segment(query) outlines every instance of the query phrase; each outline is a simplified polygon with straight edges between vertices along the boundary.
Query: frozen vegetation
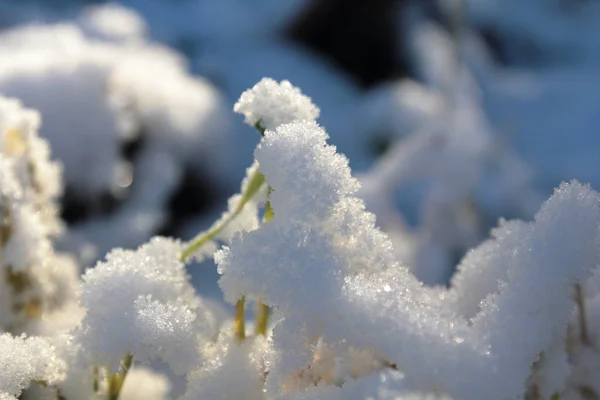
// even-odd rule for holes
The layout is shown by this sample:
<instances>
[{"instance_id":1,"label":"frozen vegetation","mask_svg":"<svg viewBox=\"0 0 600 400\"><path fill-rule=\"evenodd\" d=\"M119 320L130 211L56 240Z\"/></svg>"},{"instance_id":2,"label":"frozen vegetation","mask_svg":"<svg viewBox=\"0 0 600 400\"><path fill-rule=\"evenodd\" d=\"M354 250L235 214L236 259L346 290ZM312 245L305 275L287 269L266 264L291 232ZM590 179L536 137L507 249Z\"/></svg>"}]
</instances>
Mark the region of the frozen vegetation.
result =
<instances>
[{"instance_id":1,"label":"frozen vegetation","mask_svg":"<svg viewBox=\"0 0 600 400\"><path fill-rule=\"evenodd\" d=\"M425 286L397 256L391 239L375 225L375 217L356 194L361 184L351 175L348 159L327 143L328 133L316 122L320 110L291 83L265 79L243 94L235 107L262 137L254 153L255 162L223 217L189 243L157 236L136 250L115 249L79 278L75 264L67 255L54 251L51 238L59 232L55 201L61 185L60 169L51 160L47 142L38 136L39 115L14 100L1 100L2 152L0 157L2 194L2 282L0 381L1 398L114 399L165 399L171 396L183 399L410 399L449 398L462 399L575 398L599 392L596 353L600 248L600 194L575 181L562 184L542 206L532 222L503 221L488 240L469 251L454 274L449 288ZM204 258L217 248L215 240L228 243L214 254L224 299L236 307L233 318L224 318L192 288L184 265L193 257ZM245 308L249 303L258 305L254 329L246 326Z\"/></svg>"},{"instance_id":2,"label":"frozen vegetation","mask_svg":"<svg viewBox=\"0 0 600 400\"><path fill-rule=\"evenodd\" d=\"M399 15L403 50L411 60L412 75L364 87L354 78L285 36L287 27L311 6L309 0L187 0L173 5L167 0L133 0L85 7L73 0L50 6L44 2L0 2L0 400L453 400L586 400L600 398L600 193L598 117L600 6L594 1L451 0L435 2L440 15L433 19L423 2L406 0Z\"/></svg>"}]
</instances>

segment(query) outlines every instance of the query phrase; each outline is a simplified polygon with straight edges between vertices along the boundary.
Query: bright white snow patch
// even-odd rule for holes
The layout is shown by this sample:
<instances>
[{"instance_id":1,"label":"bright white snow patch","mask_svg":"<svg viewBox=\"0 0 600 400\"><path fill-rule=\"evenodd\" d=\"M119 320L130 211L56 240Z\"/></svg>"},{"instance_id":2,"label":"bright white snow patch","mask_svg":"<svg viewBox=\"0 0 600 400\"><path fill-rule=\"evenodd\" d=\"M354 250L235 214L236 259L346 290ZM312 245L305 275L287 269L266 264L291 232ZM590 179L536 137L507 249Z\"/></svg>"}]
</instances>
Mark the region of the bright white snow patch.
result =
<instances>
[{"instance_id":1,"label":"bright white snow patch","mask_svg":"<svg viewBox=\"0 0 600 400\"><path fill-rule=\"evenodd\" d=\"M263 129L275 129L277 126L299 120L313 121L318 118L320 111L318 107L313 104L310 98L302 94L301 90L285 80L279 83L269 78L264 78L252 88L243 93L234 107L234 111L245 116L245 122L252 126L258 123Z\"/></svg>"}]
</instances>

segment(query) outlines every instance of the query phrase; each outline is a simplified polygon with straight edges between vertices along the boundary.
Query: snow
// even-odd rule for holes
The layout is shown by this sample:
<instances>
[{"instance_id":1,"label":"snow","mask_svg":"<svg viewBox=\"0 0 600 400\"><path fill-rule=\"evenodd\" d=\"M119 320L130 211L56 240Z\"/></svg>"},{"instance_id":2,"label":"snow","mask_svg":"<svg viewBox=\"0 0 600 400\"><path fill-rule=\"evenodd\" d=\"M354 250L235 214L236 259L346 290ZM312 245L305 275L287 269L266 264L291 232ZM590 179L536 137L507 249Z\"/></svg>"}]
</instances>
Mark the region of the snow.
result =
<instances>
[{"instance_id":1,"label":"snow","mask_svg":"<svg viewBox=\"0 0 600 400\"><path fill-rule=\"evenodd\" d=\"M292 85L289 81L283 81L280 83L268 78L262 80L251 89L241 94L239 101L234 106L234 111L245 116L245 122L251 126L258 125L264 129L272 130L281 125L300 120L314 121L318 118L320 111L312 102L310 98L304 96L300 90Z\"/></svg>"},{"instance_id":2,"label":"snow","mask_svg":"<svg viewBox=\"0 0 600 400\"><path fill-rule=\"evenodd\" d=\"M28 387L32 380L39 380L51 383L62 378L64 373L65 365L63 360L57 357L56 349L48 340L41 338L36 338L14 337L9 334L2 334L0 337L0 365L0 395L8 399L12 396L18 396L24 388Z\"/></svg>"},{"instance_id":3,"label":"snow","mask_svg":"<svg viewBox=\"0 0 600 400\"><path fill-rule=\"evenodd\" d=\"M107 256L107 260L84 273L80 301L87 310L78 333L78 339L92 359L102 361L115 370L123 356L130 353L143 362L150 358L158 357L169 364L174 371L186 370L198 364L200 356L193 327L210 331L210 320L204 319L195 324L196 308L201 318L211 318L204 314L200 300L196 298L188 282L184 266L177 258L182 249L180 243L162 238L158 238L134 251L114 250ZM121 291L123 285L129 288Z\"/></svg>"},{"instance_id":4,"label":"snow","mask_svg":"<svg viewBox=\"0 0 600 400\"><path fill-rule=\"evenodd\" d=\"M600 394L597 344L600 337L600 209L597 124L600 6L588 1L481 0L411 3L398 18L401 52L408 58L410 74L363 89L341 67L289 37L288 26L312 6L308 0L190 0L174 5L166 0L134 1L89 5L67 0L60 3L0 1L0 95L0 131L0 379L0 399L30 397L101 398L125 376L124 361L130 353L134 360L119 397L125 400L182 398L446 400L546 398L579 399ZM206 194L217 201L173 228L175 239L151 238L170 225L177 193L190 175L201 178ZM269 332L241 339L232 333L231 313L203 297L208 293L226 303L269 306ZM86 218L68 225L60 218L61 195L78 197L92 210ZM116 203L111 210L100 207L107 195ZM240 113L249 127L232 121ZM103 259L79 277L80 269ZM243 179L238 193L224 199ZM265 219L267 203L275 215Z\"/></svg>"}]
</instances>

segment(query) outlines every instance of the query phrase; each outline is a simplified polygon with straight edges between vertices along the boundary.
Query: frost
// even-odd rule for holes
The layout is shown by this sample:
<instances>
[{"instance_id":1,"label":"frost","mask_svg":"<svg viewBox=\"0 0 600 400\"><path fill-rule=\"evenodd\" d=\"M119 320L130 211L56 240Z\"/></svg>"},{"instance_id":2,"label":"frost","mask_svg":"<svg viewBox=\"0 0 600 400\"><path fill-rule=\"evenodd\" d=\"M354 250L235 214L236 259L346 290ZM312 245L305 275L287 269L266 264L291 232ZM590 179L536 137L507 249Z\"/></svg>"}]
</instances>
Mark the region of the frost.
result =
<instances>
[{"instance_id":1,"label":"frost","mask_svg":"<svg viewBox=\"0 0 600 400\"><path fill-rule=\"evenodd\" d=\"M50 152L47 142L38 136L39 116L35 111L24 108L19 101L0 97L0 277L0 331L9 331L17 334L25 332L30 333L45 331L51 326L67 328L78 322L78 313L74 304L74 289L77 283L78 266L67 256L53 251L52 238L63 228L58 216L57 199L61 191L61 170L58 164L50 159ZM73 318L56 317L67 307L73 312Z\"/></svg>"},{"instance_id":2,"label":"frost","mask_svg":"<svg viewBox=\"0 0 600 400\"><path fill-rule=\"evenodd\" d=\"M202 370L191 374L188 378L188 388L181 400L243 398L249 400L268 400L267 394L263 390L263 382L265 378L265 372L263 357L268 344L260 337L237 344L232 336L225 336L220 339L210 357L210 361Z\"/></svg>"},{"instance_id":3,"label":"frost","mask_svg":"<svg viewBox=\"0 0 600 400\"><path fill-rule=\"evenodd\" d=\"M584 281L599 264L598 252L600 216L598 195L588 187L575 183L563 184L544 205L532 224L510 223L499 229L494 239L472 254L470 263L477 262L489 271L487 276L473 267L463 267L457 276L458 286L482 282L482 293L472 295L459 315L452 305L439 301L439 291L425 288L402 266L395 261L389 240L375 228L373 219L354 196L357 185L350 175L346 160L325 144L326 135L315 123L297 122L267 132L255 154L267 181L273 188L272 203L277 217L259 229L236 238L215 256L222 277L219 283L227 300L232 303L243 296L257 297L279 310L283 318L274 326L273 335L277 374L268 374L269 388L310 362L310 347L319 336L375 351L400 366L410 387L421 390L440 389L461 399L505 399L523 395L532 364L552 343L554 337L562 335L572 307L567 290L568 285ZM522 335L523 329L537 335Z\"/></svg>"},{"instance_id":4,"label":"frost","mask_svg":"<svg viewBox=\"0 0 600 400\"><path fill-rule=\"evenodd\" d=\"M327 268L328 265L342 264L323 237L328 229L332 241L340 247L339 256L343 257L349 252L362 259L361 263L335 266L341 269L349 268L360 269L376 268L374 264L369 265L370 256L377 260L391 256L389 244L380 233L369 230L374 224L374 219L361 213L363 205L349 197L358 189L358 182L351 177L346 158L335 153L335 148L325 144L326 133L313 122L300 122L279 127L275 132L267 131L263 140L255 153L267 180L273 188L272 204L276 214L282 214L270 223L263 226L255 234L233 239L231 246L239 245L239 260L225 260L233 255L226 249L216 255L223 274L220 284L228 301L233 302L245 294L265 296L270 302L278 289L284 297L288 297L287 287L294 286L293 281L277 281L288 275L288 271L303 271L314 280L303 297L312 292L319 293L318 288L327 283L318 276L333 274L326 279L335 279L335 268ZM321 265L315 264L301 254L313 246L317 255L321 249L323 258L330 254L329 263ZM244 265L243 260L253 253L277 258L263 265ZM353 244L367 247L374 242L388 247L388 251L381 254L363 253L362 248L354 249ZM229 287L233 285L258 285L253 288ZM273 253L274 248L280 249L281 254ZM293 263L286 266L283 260ZM318 297L310 296L316 302ZM312 276L308 269L315 271ZM294 246L285 245L286 241Z\"/></svg>"},{"instance_id":5,"label":"frost","mask_svg":"<svg viewBox=\"0 0 600 400\"><path fill-rule=\"evenodd\" d=\"M15 270L22 271L33 265L43 264L51 249L49 240L50 228L40 220L40 215L23 195L23 190L15 175L15 162L0 154L0 184L3 193L0 199L0 212L2 216L3 231L0 243L3 248L2 255L2 264L9 266Z\"/></svg>"},{"instance_id":6,"label":"frost","mask_svg":"<svg viewBox=\"0 0 600 400\"><path fill-rule=\"evenodd\" d=\"M351 313L364 306L364 317L354 316L355 321L370 320L374 325L366 331L390 333L389 345L378 349L403 367L406 379L421 387L435 382L449 393L461 398L507 398L520 396L525 391L525 382L532 364L540 353L549 348L555 335L565 337L564 327L572 308L567 285L586 279L592 270L598 266L598 230L600 219L598 194L583 185L573 183L562 185L545 204L528 230L517 231L517 237L503 243L498 251L504 255L501 259L507 274L505 281L500 281L497 294L490 294L481 305L482 310L468 324L449 310L429 306L425 294L410 288L401 274L384 273L378 278L357 277L349 279L349 295L354 298ZM370 339L383 345L386 336ZM522 329L538 334L524 336ZM487 386L496 388L493 395L489 393ZM430 375L434 364L436 377ZM402 344L398 343L397 337L403 337ZM403 298L396 297L403 292Z\"/></svg>"},{"instance_id":7,"label":"frost","mask_svg":"<svg viewBox=\"0 0 600 400\"><path fill-rule=\"evenodd\" d=\"M167 362L176 373L182 374L199 365L197 346L199 345L197 336L202 327L194 324L196 317L195 313L182 301L178 301L167 304L152 300L151 296L137 298L134 304L137 314L133 324L137 335L136 339L140 341L143 348L142 354L159 358Z\"/></svg>"},{"instance_id":8,"label":"frost","mask_svg":"<svg viewBox=\"0 0 600 400\"><path fill-rule=\"evenodd\" d=\"M245 122L252 126L258 124L264 129L274 129L281 125L298 120L314 121L318 118L320 111L312 102L310 98L302 94L301 90L293 86L290 82L285 80L279 83L270 78L264 78L252 88L243 93L234 107L234 111L245 116Z\"/></svg>"},{"instance_id":9,"label":"frost","mask_svg":"<svg viewBox=\"0 0 600 400\"><path fill-rule=\"evenodd\" d=\"M50 150L47 141L39 137L38 132L40 121L40 116L36 111L24 108L19 101L0 97L0 153L11 161L14 174L20 185L20 189L24 201L30 204L34 211L41 213L38 217L50 233L55 233L61 228L61 222L59 221L57 201L62 192L62 168L57 162L50 160Z\"/></svg>"},{"instance_id":10,"label":"frost","mask_svg":"<svg viewBox=\"0 0 600 400\"><path fill-rule=\"evenodd\" d=\"M359 183L351 177L347 158L336 153L334 146L326 145L327 133L314 122L309 121L279 126L275 132L267 130L265 137L255 152L255 156L267 181L275 189L272 195L272 201L274 209L287 215L294 213L299 216L312 216L319 218L341 199L356 192Z\"/></svg>"},{"instance_id":11,"label":"frost","mask_svg":"<svg viewBox=\"0 0 600 400\"><path fill-rule=\"evenodd\" d=\"M31 382L35 380L47 382L51 384L63 377L66 366L63 360L57 357L56 350L48 340L37 338L13 337L9 334L2 334L0 338L0 394L6 398L10 396L18 396L24 388L28 387Z\"/></svg>"},{"instance_id":12,"label":"frost","mask_svg":"<svg viewBox=\"0 0 600 400\"><path fill-rule=\"evenodd\" d=\"M210 330L210 321L202 319L195 326L196 308L203 318L210 315L203 312L202 305L191 289L183 263L177 261L182 247L178 242L162 238L155 238L149 243L141 247L137 251L115 250L106 256L106 260L84 274L80 298L81 303L87 310L79 334L79 340L88 354L108 364L115 371L124 355L131 353L142 361L158 357L169 363L173 369L180 370L199 362L199 350L194 348L195 336L192 329L193 323L198 333Z\"/></svg>"},{"instance_id":13,"label":"frost","mask_svg":"<svg viewBox=\"0 0 600 400\"><path fill-rule=\"evenodd\" d=\"M469 319L475 316L480 310L480 304L488 294L498 292L498 282L507 280L508 276L505 259L511 255L506 252L512 252L522 239L531 233L533 226L522 221L501 221L500 226L492 230L491 234L492 238L468 252L459 265L457 273L451 280L451 288L448 298L448 303L452 303L457 312L464 317Z\"/></svg>"},{"instance_id":14,"label":"frost","mask_svg":"<svg viewBox=\"0 0 600 400\"><path fill-rule=\"evenodd\" d=\"M488 240L466 253L448 287L426 287L392 245L392 240L377 227L375 215L367 212L346 157L327 143L328 135L315 121L319 110L290 83L265 80L243 95L236 107L263 134L239 193L230 199L227 212L209 229L186 246L176 240L157 237L135 250L115 249L78 281L76 263L67 255L54 252L52 240L60 225L54 206L60 189L60 178L48 183L37 168L58 171L45 142L37 136L38 116L12 100L0 100L0 331L9 332L0 336L0 399L23 397L79 399L120 398L124 400L180 398L184 400L241 398L252 400L451 400L550 398L579 399L598 395L600 312L600 195L577 181L561 184L530 222L502 220ZM442 118L396 148L395 159L380 164L365 193L374 195L393 181L395 167L401 167L400 180L428 174L435 184L427 199L423 221L427 228L415 236L396 229L394 238L410 238L404 245L427 248L423 253L444 261L453 238L435 236L445 230L456 236L469 230L453 219L440 219L456 208L476 183L490 144L477 128L487 126L470 98L456 92L459 107L450 114L452 122L469 121L463 132L447 128ZM170 85L155 86L147 92L143 80L126 89L137 77L138 61L128 57L120 74L111 75L145 116L128 122L155 121L147 134L153 141L141 161L162 176L177 177L180 172L171 151L162 152L166 132L174 129L182 141L209 113L196 119L191 115L202 108L203 96L169 95ZM224 322L218 311L194 293L184 262L194 255L212 253L218 240L228 244L215 254L224 300L237 306L233 320ZM147 70L180 73L182 87L193 82L181 75L176 58ZM152 199L151 179L135 195L149 207L167 198ZM246 304L259 304L254 334L246 326ZM274 214L260 222L260 208L268 202ZM471 87L470 76L458 83ZM138 55L161 50L145 48ZM182 106L166 110L171 101ZM20 43L22 32L10 39ZM431 71L433 81L442 72Z\"/></svg>"}]
</instances>

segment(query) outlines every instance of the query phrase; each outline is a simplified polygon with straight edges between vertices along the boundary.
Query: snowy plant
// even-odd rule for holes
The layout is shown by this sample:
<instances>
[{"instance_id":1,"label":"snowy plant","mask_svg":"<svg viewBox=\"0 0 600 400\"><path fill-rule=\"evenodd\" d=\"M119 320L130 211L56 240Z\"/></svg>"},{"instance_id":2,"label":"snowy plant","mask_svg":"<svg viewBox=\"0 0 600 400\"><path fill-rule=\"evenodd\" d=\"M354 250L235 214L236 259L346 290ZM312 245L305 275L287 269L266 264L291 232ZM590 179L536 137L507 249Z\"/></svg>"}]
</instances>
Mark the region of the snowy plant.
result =
<instances>
[{"instance_id":1,"label":"snowy plant","mask_svg":"<svg viewBox=\"0 0 600 400\"><path fill-rule=\"evenodd\" d=\"M66 367L64 361L58 357L57 349L49 340L42 338L36 338L14 337L9 334L1 334L0 339L0 400L16 399L23 389L33 383L47 385L52 385L56 382L62 380Z\"/></svg>"},{"instance_id":2,"label":"snowy plant","mask_svg":"<svg viewBox=\"0 0 600 400\"><path fill-rule=\"evenodd\" d=\"M420 21L411 32L415 56L424 85L409 80L391 84L367 97L367 125L377 130L387 132L391 141L389 148L375 163L372 168L359 176L362 186L360 196L365 199L368 209L377 215L379 226L391 236L399 259L404 260L419 279L428 284L446 284L454 270L457 258L485 238L486 217L500 215L504 212L528 216L533 215L542 200L532 183L532 172L526 163L509 147L502 143L503 138L493 128L486 116L478 84L468 63L470 55L462 61L463 41L454 43L451 36L436 24ZM418 220L413 229L408 228L396 206L398 196L408 197L409 186L418 184L421 192L417 205Z\"/></svg>"},{"instance_id":3,"label":"snowy plant","mask_svg":"<svg viewBox=\"0 0 600 400\"><path fill-rule=\"evenodd\" d=\"M39 133L50 142L55 156L63 165L67 199L65 205L85 203L85 215L76 222L61 241L86 264L91 264L116 245L134 247L139 245L165 225L168 219L168 203L187 172L202 173L203 177L227 186L230 173L228 151L228 118L223 106L224 100L216 88L204 79L190 76L186 62L180 54L148 40L142 19L134 12L123 7L109 4L88 9L75 22L48 24L38 23L17 27L0 32L0 94L18 98L27 106L39 110L45 119ZM44 196L56 197L57 189L54 185L56 170L42 165L38 174L47 174L41 186ZM36 145L31 148L43 158L44 147ZM23 136L38 123L35 119L29 122L32 127L23 130ZM110 208L107 203L117 205Z\"/></svg>"},{"instance_id":4,"label":"snowy plant","mask_svg":"<svg viewBox=\"0 0 600 400\"><path fill-rule=\"evenodd\" d=\"M13 136L11 124L3 125L2 139L11 141L0 156L1 205L6 213L2 230L1 267L9 272L0 287L0 307L4 333L0 338L0 398L69 400L216 399L281 400L432 400L583 399L600 394L597 344L599 339L600 247L600 194L575 181L560 186L531 221L503 221L486 242L470 250L458 266L449 288L426 286L413 275L409 265L398 259L392 241L376 224L376 220L359 197L360 182L351 175L348 159L329 144L327 131L316 122L318 108L291 83L263 80L243 95L236 107L258 131L255 158L237 195L232 196L226 212L208 229L187 243L158 236L134 250L115 248L93 268L84 272L76 289L67 263L53 252L52 231L41 210L55 199L47 195L43 203L27 194L36 188L31 179L22 180L17 144L30 148L24 138L37 137L35 127L25 136ZM228 321L191 287L186 263L213 254L221 277L219 283L225 301L236 307ZM14 101L8 101L0 122L31 114ZM250 303L257 306L255 321L247 321L246 309ZM25 307L24 317L14 314L17 302ZM46 152L39 165L53 166ZM33 307L21 298L39 301Z\"/></svg>"},{"instance_id":5,"label":"snowy plant","mask_svg":"<svg viewBox=\"0 0 600 400\"><path fill-rule=\"evenodd\" d=\"M245 122L253 126L258 125L264 129L275 129L277 126L297 120L315 120L319 117L320 110L312 103L310 99L302 95L301 90L295 87L288 81L283 81L279 83L271 79L265 78L250 90L243 93L239 100L234 107L234 111L245 115Z\"/></svg>"},{"instance_id":6,"label":"snowy plant","mask_svg":"<svg viewBox=\"0 0 600 400\"><path fill-rule=\"evenodd\" d=\"M23 108L19 102L13 99L0 98L0 212L2 216L0 231L0 331L9 331L13 333L51 331L69 320L62 313L66 308L70 314L78 315L76 307L72 308L75 295L74 290L77 280L78 267L68 255L53 252L52 238L60 231L62 224L57 214L57 199L61 189L60 165L50 159L48 143L38 136L39 117L37 112Z\"/></svg>"}]
</instances>

